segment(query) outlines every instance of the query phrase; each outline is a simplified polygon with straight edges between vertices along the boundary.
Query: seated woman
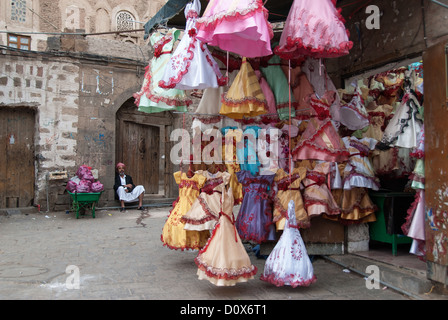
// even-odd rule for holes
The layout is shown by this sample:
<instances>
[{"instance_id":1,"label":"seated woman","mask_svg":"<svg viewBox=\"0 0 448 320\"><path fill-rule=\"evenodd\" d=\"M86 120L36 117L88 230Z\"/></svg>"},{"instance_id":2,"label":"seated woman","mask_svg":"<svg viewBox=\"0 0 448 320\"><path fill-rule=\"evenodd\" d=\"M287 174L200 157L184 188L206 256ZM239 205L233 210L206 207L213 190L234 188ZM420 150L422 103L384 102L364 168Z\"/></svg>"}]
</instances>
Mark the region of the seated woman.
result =
<instances>
[{"instance_id":1,"label":"seated woman","mask_svg":"<svg viewBox=\"0 0 448 320\"><path fill-rule=\"evenodd\" d=\"M118 163L116 166L115 182L114 183L115 198L120 201L121 207L119 212L123 212L125 209L125 203L139 201L138 210L143 210L142 202L145 190L143 186L139 185L135 186L131 176L125 174L125 165L122 163Z\"/></svg>"}]
</instances>

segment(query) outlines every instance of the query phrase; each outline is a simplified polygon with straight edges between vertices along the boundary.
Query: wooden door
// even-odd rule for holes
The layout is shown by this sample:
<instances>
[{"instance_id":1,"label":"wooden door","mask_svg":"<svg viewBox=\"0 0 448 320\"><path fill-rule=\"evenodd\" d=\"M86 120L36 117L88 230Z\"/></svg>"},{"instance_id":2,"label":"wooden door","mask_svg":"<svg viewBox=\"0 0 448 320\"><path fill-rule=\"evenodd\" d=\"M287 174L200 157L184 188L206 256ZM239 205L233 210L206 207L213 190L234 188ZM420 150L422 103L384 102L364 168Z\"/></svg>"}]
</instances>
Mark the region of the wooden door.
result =
<instances>
[{"instance_id":1,"label":"wooden door","mask_svg":"<svg viewBox=\"0 0 448 320\"><path fill-rule=\"evenodd\" d=\"M448 284L448 178L448 103L448 42L444 41L427 49L423 56L424 76L424 111L425 133L425 183L426 242L427 275L429 279Z\"/></svg>"},{"instance_id":2,"label":"wooden door","mask_svg":"<svg viewBox=\"0 0 448 320\"><path fill-rule=\"evenodd\" d=\"M121 134L122 148L122 158L127 168L127 173L131 175L135 184L144 185L146 194L159 194L159 159L160 137L160 129L154 126L136 123L129 121L124 121Z\"/></svg>"},{"instance_id":3,"label":"wooden door","mask_svg":"<svg viewBox=\"0 0 448 320\"><path fill-rule=\"evenodd\" d=\"M35 119L34 110L26 108L0 108L0 208L10 208L25 207L33 205L35 177L34 156L34 139Z\"/></svg>"}]
</instances>

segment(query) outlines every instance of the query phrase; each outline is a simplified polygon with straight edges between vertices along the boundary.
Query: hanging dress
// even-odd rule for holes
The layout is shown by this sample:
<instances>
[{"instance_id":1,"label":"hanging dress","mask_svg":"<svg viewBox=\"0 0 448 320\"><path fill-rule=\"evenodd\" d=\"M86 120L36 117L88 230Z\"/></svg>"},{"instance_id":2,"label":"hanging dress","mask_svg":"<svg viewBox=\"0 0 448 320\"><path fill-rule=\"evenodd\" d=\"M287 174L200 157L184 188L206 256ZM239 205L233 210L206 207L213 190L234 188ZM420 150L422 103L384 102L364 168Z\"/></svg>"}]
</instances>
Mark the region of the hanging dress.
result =
<instances>
[{"instance_id":1,"label":"hanging dress","mask_svg":"<svg viewBox=\"0 0 448 320\"><path fill-rule=\"evenodd\" d=\"M230 51L245 57L257 57L266 56L272 54L270 40L273 36L273 31L268 19L268 11L264 8L262 0L238 0L230 1L210 0L204 12L202 17L197 20L198 35L198 39L205 42L209 45L218 47L224 51Z\"/></svg>"},{"instance_id":2,"label":"hanging dress","mask_svg":"<svg viewBox=\"0 0 448 320\"><path fill-rule=\"evenodd\" d=\"M333 196L328 185L328 176L331 170L331 162L324 162L320 161L315 164L314 168L308 170L305 178L302 183L304 184L303 199L305 204L305 208L310 218L324 214L331 216L335 216L340 214L340 208Z\"/></svg>"},{"instance_id":3,"label":"hanging dress","mask_svg":"<svg viewBox=\"0 0 448 320\"><path fill-rule=\"evenodd\" d=\"M198 256L195 258L195 262L198 267L197 275L200 280L208 280L213 284L219 286L233 286L237 283L244 282L254 278L258 268L252 264L244 246L236 230L233 212L232 210L234 201L232 195L232 191L229 187L228 191L222 194L221 203L221 208L219 212L219 219L205 247L200 250Z\"/></svg>"},{"instance_id":4,"label":"hanging dress","mask_svg":"<svg viewBox=\"0 0 448 320\"><path fill-rule=\"evenodd\" d=\"M261 65L260 70L262 74L268 83L274 95L275 99L276 107L276 111L280 120L284 120L289 119L289 103L291 99L291 117L295 117L295 109L297 105L295 98L289 88L288 78L283 71L281 66L282 62L280 58L276 55L272 55L272 57L268 60L267 65Z\"/></svg>"},{"instance_id":5,"label":"hanging dress","mask_svg":"<svg viewBox=\"0 0 448 320\"><path fill-rule=\"evenodd\" d=\"M226 186L229 182L230 174L226 172L217 172L215 175L207 171L203 173L207 179L204 185L201 189L201 192L187 213L181 217L181 221L185 224L184 229L194 231L213 230L219 218L219 213L221 210L221 201L222 193L226 191Z\"/></svg>"},{"instance_id":6,"label":"hanging dress","mask_svg":"<svg viewBox=\"0 0 448 320\"><path fill-rule=\"evenodd\" d=\"M407 92L403 97L400 104L391 120L384 131L383 139L381 140L381 144L388 146L395 146L405 148L412 148L417 147L418 141L418 135L420 132L423 125L423 119L421 114L420 105L415 95L411 92Z\"/></svg>"},{"instance_id":7,"label":"hanging dress","mask_svg":"<svg viewBox=\"0 0 448 320\"><path fill-rule=\"evenodd\" d=\"M237 146L240 142L242 138L242 131L236 127L227 126L220 129L223 137L223 161L227 169L227 171L230 175L229 185L232 190L235 203L235 205L241 204L243 199L242 184L238 180L237 174L241 169L240 165L237 159Z\"/></svg>"},{"instance_id":8,"label":"hanging dress","mask_svg":"<svg viewBox=\"0 0 448 320\"><path fill-rule=\"evenodd\" d=\"M290 200L294 201L295 207L295 218L299 227L304 228L310 227L310 221L307 213L305 209L301 191L301 182L306 176L307 169L303 167L294 168L290 175L282 169L278 170L275 177L275 182L277 187L277 191L274 198L274 204L273 221L276 225L276 230L284 230L286 221L288 216L288 204Z\"/></svg>"},{"instance_id":9,"label":"hanging dress","mask_svg":"<svg viewBox=\"0 0 448 320\"><path fill-rule=\"evenodd\" d=\"M411 187L417 191L414 197L414 201L407 211L407 215L405 223L403 224L401 228L404 234L413 239L409 253L420 256L425 256L425 242L426 238L425 233L425 219L426 215L425 208L425 182L424 139L424 125L419 135L419 142L417 147L411 152L411 156L416 158L416 164L413 172L410 177L411 183Z\"/></svg>"},{"instance_id":10,"label":"hanging dress","mask_svg":"<svg viewBox=\"0 0 448 320\"><path fill-rule=\"evenodd\" d=\"M186 24L185 33L166 66L162 78L159 82L159 86L166 89L175 88L183 90L202 89L210 87L215 88L225 84L226 80L220 71L217 63L208 49L206 44L197 39L196 21L201 10L201 4L199 0L195 0L187 4L184 11L186 19Z\"/></svg>"},{"instance_id":11,"label":"hanging dress","mask_svg":"<svg viewBox=\"0 0 448 320\"><path fill-rule=\"evenodd\" d=\"M158 32L151 34L150 41L154 49L154 56L150 61L145 70L144 81L141 90L133 95L139 111L147 113L153 113L167 111L174 111L187 112L187 106L192 103L183 90L175 89L166 89L159 87L159 82L163 75L166 66L170 59L175 41L178 39L180 31L172 27L165 36Z\"/></svg>"},{"instance_id":12,"label":"hanging dress","mask_svg":"<svg viewBox=\"0 0 448 320\"><path fill-rule=\"evenodd\" d=\"M380 186L380 182L374 170L369 158L369 152L374 149L377 143L377 140L370 138L365 138L359 139L353 136L347 136L342 139L346 147L351 154L342 174L343 176L343 189L350 189L353 187L362 187L374 190L378 190Z\"/></svg>"},{"instance_id":13,"label":"hanging dress","mask_svg":"<svg viewBox=\"0 0 448 320\"><path fill-rule=\"evenodd\" d=\"M238 162L239 160L241 170L246 170L250 171L252 175L256 176L259 172L260 166L260 162L258 158L258 153L257 144L259 132L262 129L258 126L248 126L244 129L241 144L237 145L237 151L236 149L237 156Z\"/></svg>"},{"instance_id":14,"label":"hanging dress","mask_svg":"<svg viewBox=\"0 0 448 320\"><path fill-rule=\"evenodd\" d=\"M305 160L310 159L334 162L339 162L347 160L349 154L330 117L329 104L325 99L318 100L314 94L311 100L312 114L305 130L301 136L299 142L292 151L293 159L296 160Z\"/></svg>"},{"instance_id":15,"label":"hanging dress","mask_svg":"<svg viewBox=\"0 0 448 320\"><path fill-rule=\"evenodd\" d=\"M285 228L279 240L272 251L269 255L266 261L263 273L260 277L261 280L268 282L277 286L290 286L294 288L298 286L308 286L315 282L317 278L314 273L314 269L308 254L295 219L295 214L294 201L290 200L288 204L288 216Z\"/></svg>"},{"instance_id":16,"label":"hanging dress","mask_svg":"<svg viewBox=\"0 0 448 320\"><path fill-rule=\"evenodd\" d=\"M275 239L275 229L272 220L272 209L271 190L275 176L274 174L253 176L249 171L243 170L237 173L238 180L242 183L244 196L235 224L241 239L258 243Z\"/></svg>"},{"instance_id":17,"label":"hanging dress","mask_svg":"<svg viewBox=\"0 0 448 320\"><path fill-rule=\"evenodd\" d=\"M254 117L260 115L266 114L268 109L267 101L264 95L257 77L249 62L247 62L246 58L243 58L241 68L229 89L222 97L222 103L220 111L220 115L225 115L233 119L241 119L244 117Z\"/></svg>"},{"instance_id":18,"label":"hanging dress","mask_svg":"<svg viewBox=\"0 0 448 320\"><path fill-rule=\"evenodd\" d=\"M353 45L348 36L348 32L344 25L345 21L338 10L335 6L336 0L294 0L289 12L280 40L279 46L275 48L274 53L285 59L293 59L308 56L316 58L330 58L343 56L348 54Z\"/></svg>"},{"instance_id":19,"label":"hanging dress","mask_svg":"<svg viewBox=\"0 0 448 320\"><path fill-rule=\"evenodd\" d=\"M185 225L181 220L182 216L189 211L192 205L198 196L200 189L206 181L206 177L201 174L197 173L192 177L190 179L185 172L177 171L174 175L175 180L179 187L179 198L173 203L173 207L163 228L161 236L161 240L164 246L174 250L199 249L205 245L210 234L209 230L203 231L191 231L183 229Z\"/></svg>"},{"instance_id":20,"label":"hanging dress","mask_svg":"<svg viewBox=\"0 0 448 320\"><path fill-rule=\"evenodd\" d=\"M360 90L361 89L357 88L354 95L351 100L347 103L343 103L340 108L340 122L346 127L350 130L359 130L364 128L369 125L369 116L365 108L363 100L361 96Z\"/></svg>"}]
</instances>

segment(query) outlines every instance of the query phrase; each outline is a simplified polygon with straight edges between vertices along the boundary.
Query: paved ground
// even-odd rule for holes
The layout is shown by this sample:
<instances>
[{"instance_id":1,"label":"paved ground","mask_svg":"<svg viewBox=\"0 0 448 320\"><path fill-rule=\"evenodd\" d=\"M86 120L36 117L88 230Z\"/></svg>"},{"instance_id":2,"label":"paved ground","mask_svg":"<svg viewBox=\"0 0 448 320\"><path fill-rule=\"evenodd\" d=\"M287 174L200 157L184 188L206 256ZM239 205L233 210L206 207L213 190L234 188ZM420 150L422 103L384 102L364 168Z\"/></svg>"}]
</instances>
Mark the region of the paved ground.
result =
<instances>
[{"instance_id":1,"label":"paved ground","mask_svg":"<svg viewBox=\"0 0 448 320\"><path fill-rule=\"evenodd\" d=\"M387 288L373 289L366 289L366 280L356 273L344 271L342 267L321 258L316 258L313 263L318 282L308 287L276 287L258 279L264 268L264 260L250 253L251 261L259 268L256 278L246 283L240 283L233 287L217 287L204 280L198 280L196 274L197 269L194 260L198 252L183 252L170 250L162 246L160 236L169 208L150 208L146 211L128 210L124 213L113 210L98 210L94 220L89 214L75 220L74 214L65 212L30 214L26 215L22 213L0 217L0 299L22 300L26 299L83 300L89 299L114 300L124 299L137 300L313 300L407 300L410 298ZM74 280L78 274L80 280L78 289Z\"/></svg>"}]
</instances>

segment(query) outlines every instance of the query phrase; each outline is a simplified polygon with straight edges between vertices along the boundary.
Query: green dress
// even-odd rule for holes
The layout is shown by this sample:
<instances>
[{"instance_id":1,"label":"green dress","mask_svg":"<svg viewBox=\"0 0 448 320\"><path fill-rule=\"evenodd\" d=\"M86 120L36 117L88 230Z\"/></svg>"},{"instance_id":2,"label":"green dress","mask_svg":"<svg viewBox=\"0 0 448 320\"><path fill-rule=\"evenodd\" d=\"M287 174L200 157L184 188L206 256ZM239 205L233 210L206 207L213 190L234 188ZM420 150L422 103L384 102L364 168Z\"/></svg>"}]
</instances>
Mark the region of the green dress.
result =
<instances>
[{"instance_id":1,"label":"green dress","mask_svg":"<svg viewBox=\"0 0 448 320\"><path fill-rule=\"evenodd\" d=\"M134 94L135 103L138 107L138 110L147 113L153 113L167 111L174 111L187 112L187 106L193 102L186 96L185 90L175 89L166 89L159 87L159 82L163 76L166 64L170 61L173 51L174 44L179 36L180 30L173 28L164 35L159 32L153 33L150 38L150 42L154 49L154 56L150 61L145 71L144 80L141 90Z\"/></svg>"},{"instance_id":2,"label":"green dress","mask_svg":"<svg viewBox=\"0 0 448 320\"><path fill-rule=\"evenodd\" d=\"M291 91L290 95L288 91L289 85L288 80L283 71L281 67L281 61L279 57L274 55L268 60L268 66L266 67L261 66L260 69L264 77L268 83L274 94L276 103L277 112L280 120L284 120L289 119L289 100L291 96L292 109L291 107L291 117L295 117L295 107L296 101Z\"/></svg>"}]
</instances>

